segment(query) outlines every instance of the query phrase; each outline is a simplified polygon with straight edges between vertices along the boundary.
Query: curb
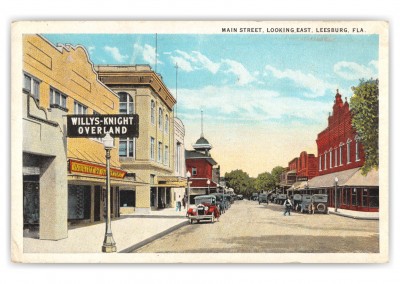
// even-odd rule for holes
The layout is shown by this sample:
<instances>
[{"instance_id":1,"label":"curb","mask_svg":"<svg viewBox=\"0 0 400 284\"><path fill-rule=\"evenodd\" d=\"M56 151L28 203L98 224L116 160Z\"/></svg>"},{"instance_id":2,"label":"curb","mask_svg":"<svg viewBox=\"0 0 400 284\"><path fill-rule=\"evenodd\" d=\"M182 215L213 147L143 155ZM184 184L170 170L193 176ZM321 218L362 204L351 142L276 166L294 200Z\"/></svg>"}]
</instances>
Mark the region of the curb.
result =
<instances>
[{"instance_id":1,"label":"curb","mask_svg":"<svg viewBox=\"0 0 400 284\"><path fill-rule=\"evenodd\" d=\"M138 249L152 242L157 239L162 237L176 230L189 224L187 221L185 221L173 226L170 228L144 240L138 243L120 251L117 253L132 253L136 251Z\"/></svg>"},{"instance_id":2,"label":"curb","mask_svg":"<svg viewBox=\"0 0 400 284\"><path fill-rule=\"evenodd\" d=\"M368 217L354 216L346 214L335 212L329 211L329 214L331 214L343 217L355 219L360 220L379 220L379 217Z\"/></svg>"}]
</instances>

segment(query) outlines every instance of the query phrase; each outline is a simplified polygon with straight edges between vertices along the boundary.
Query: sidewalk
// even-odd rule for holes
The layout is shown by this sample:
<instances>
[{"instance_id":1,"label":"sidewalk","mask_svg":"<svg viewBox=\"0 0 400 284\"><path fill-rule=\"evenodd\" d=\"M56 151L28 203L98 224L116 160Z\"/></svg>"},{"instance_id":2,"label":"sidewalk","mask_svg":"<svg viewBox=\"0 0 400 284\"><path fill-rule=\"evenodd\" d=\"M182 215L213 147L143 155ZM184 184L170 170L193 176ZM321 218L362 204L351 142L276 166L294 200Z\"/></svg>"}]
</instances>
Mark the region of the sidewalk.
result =
<instances>
[{"instance_id":1,"label":"sidewalk","mask_svg":"<svg viewBox=\"0 0 400 284\"><path fill-rule=\"evenodd\" d=\"M167 208L165 209L151 212L147 214L129 214L123 215L118 219L112 220L111 225L113 236L116 243L117 252L129 252L147 243L187 224L186 211L176 212L174 208ZM24 237L24 253L101 253L102 246L105 232L105 222L95 224L69 228L68 233L68 238L56 241L44 240L40 240L36 238Z\"/></svg>"},{"instance_id":2,"label":"sidewalk","mask_svg":"<svg viewBox=\"0 0 400 284\"><path fill-rule=\"evenodd\" d=\"M331 207L328 207L329 214L331 214L349 218L365 220L379 220L379 212L369 212L357 211L342 209L338 208L337 211L338 212L335 212L335 208Z\"/></svg>"}]
</instances>

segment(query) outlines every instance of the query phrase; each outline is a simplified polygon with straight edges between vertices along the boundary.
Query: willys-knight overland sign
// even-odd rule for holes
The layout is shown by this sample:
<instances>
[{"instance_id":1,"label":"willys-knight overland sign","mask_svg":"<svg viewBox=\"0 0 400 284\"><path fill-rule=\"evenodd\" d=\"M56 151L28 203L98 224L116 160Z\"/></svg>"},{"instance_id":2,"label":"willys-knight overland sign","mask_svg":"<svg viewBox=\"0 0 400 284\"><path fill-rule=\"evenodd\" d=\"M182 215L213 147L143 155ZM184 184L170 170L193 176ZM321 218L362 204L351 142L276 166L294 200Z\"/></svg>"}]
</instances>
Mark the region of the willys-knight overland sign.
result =
<instances>
[{"instance_id":1,"label":"willys-knight overland sign","mask_svg":"<svg viewBox=\"0 0 400 284\"><path fill-rule=\"evenodd\" d=\"M104 137L108 132L112 137L129 138L138 138L139 130L139 116L136 114L124 115L119 114L115 115L67 115L67 137L73 138L86 137L95 137L99 138Z\"/></svg>"}]
</instances>

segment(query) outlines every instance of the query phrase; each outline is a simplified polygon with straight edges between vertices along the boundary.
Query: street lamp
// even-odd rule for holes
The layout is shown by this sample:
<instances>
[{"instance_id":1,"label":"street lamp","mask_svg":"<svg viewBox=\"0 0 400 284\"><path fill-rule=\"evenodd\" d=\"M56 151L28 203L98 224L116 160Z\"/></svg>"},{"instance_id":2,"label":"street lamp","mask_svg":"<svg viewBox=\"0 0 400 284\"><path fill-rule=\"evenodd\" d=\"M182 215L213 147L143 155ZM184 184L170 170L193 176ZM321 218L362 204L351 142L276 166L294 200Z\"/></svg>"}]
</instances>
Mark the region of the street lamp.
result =
<instances>
[{"instance_id":1,"label":"street lamp","mask_svg":"<svg viewBox=\"0 0 400 284\"><path fill-rule=\"evenodd\" d=\"M210 194L210 179L207 179L207 183L208 187L207 195Z\"/></svg>"},{"instance_id":2,"label":"street lamp","mask_svg":"<svg viewBox=\"0 0 400 284\"><path fill-rule=\"evenodd\" d=\"M106 152L106 186L107 194L106 203L107 207L106 224L106 230L102 248L102 252L106 252L108 253L112 252L116 252L116 244L113 238L111 227L111 211L110 200L111 202L110 193L110 159L111 157L110 152L113 147L113 139L108 132L104 138L103 137L103 142L104 148Z\"/></svg>"},{"instance_id":3,"label":"street lamp","mask_svg":"<svg viewBox=\"0 0 400 284\"><path fill-rule=\"evenodd\" d=\"M338 181L338 177L335 177L335 189L334 193L335 197L334 199L335 205L335 210L333 211L337 212L337 189Z\"/></svg>"},{"instance_id":4,"label":"street lamp","mask_svg":"<svg viewBox=\"0 0 400 284\"><path fill-rule=\"evenodd\" d=\"M189 180L191 176L191 174L188 170L186 174L187 182L187 194L188 198L187 203L187 208L189 208L190 202L190 185Z\"/></svg>"},{"instance_id":5,"label":"street lamp","mask_svg":"<svg viewBox=\"0 0 400 284\"><path fill-rule=\"evenodd\" d=\"M307 193L308 188L309 189L308 181L306 181L305 187L306 191L306 195Z\"/></svg>"}]
</instances>

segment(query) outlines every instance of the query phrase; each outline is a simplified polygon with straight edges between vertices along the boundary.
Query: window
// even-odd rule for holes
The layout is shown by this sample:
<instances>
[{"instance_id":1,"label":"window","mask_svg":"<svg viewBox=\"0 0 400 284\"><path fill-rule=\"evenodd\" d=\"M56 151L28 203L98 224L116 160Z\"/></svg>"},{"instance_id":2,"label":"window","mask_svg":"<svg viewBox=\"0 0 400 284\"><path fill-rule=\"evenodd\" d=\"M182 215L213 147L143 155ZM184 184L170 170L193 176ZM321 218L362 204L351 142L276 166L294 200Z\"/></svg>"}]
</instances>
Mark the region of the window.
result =
<instances>
[{"instance_id":1,"label":"window","mask_svg":"<svg viewBox=\"0 0 400 284\"><path fill-rule=\"evenodd\" d=\"M169 165L169 149L167 145L165 145L164 154L164 163L165 165Z\"/></svg>"},{"instance_id":2,"label":"window","mask_svg":"<svg viewBox=\"0 0 400 284\"><path fill-rule=\"evenodd\" d=\"M37 79L27 74L24 74L24 78L23 89L24 91L30 94L37 100L39 100L39 89L40 81Z\"/></svg>"},{"instance_id":3,"label":"window","mask_svg":"<svg viewBox=\"0 0 400 284\"><path fill-rule=\"evenodd\" d=\"M161 108L159 108L159 114L158 121L159 129L162 130L163 128L163 112Z\"/></svg>"},{"instance_id":4,"label":"window","mask_svg":"<svg viewBox=\"0 0 400 284\"><path fill-rule=\"evenodd\" d=\"M339 164L340 166L343 165L342 155L343 153L342 149L344 144L342 143L340 143L339 148Z\"/></svg>"},{"instance_id":5,"label":"window","mask_svg":"<svg viewBox=\"0 0 400 284\"><path fill-rule=\"evenodd\" d=\"M119 101L120 105L119 113L122 114L133 114L134 112L134 103L133 99L131 95L125 92L120 92L118 93L119 97Z\"/></svg>"},{"instance_id":6,"label":"window","mask_svg":"<svg viewBox=\"0 0 400 284\"><path fill-rule=\"evenodd\" d=\"M155 103L152 99L151 101L151 122L154 126L155 122Z\"/></svg>"},{"instance_id":7,"label":"window","mask_svg":"<svg viewBox=\"0 0 400 284\"><path fill-rule=\"evenodd\" d=\"M351 163L350 148L351 144L351 140L349 138L347 141L347 164Z\"/></svg>"},{"instance_id":8,"label":"window","mask_svg":"<svg viewBox=\"0 0 400 284\"><path fill-rule=\"evenodd\" d=\"M176 171L178 174L179 176L181 173L181 143L179 142L177 142L176 147L176 159L175 163L176 167Z\"/></svg>"},{"instance_id":9,"label":"window","mask_svg":"<svg viewBox=\"0 0 400 284\"><path fill-rule=\"evenodd\" d=\"M150 139L150 159L153 160L155 159L155 140L152 136Z\"/></svg>"},{"instance_id":10,"label":"window","mask_svg":"<svg viewBox=\"0 0 400 284\"><path fill-rule=\"evenodd\" d=\"M74 103L74 114L82 114L86 115L87 113L87 107L76 101Z\"/></svg>"},{"instance_id":11,"label":"window","mask_svg":"<svg viewBox=\"0 0 400 284\"><path fill-rule=\"evenodd\" d=\"M332 149L330 149L329 152L330 159L329 162L329 167L332 168L332 163L333 165L332 160L332 156L333 158L332 153Z\"/></svg>"},{"instance_id":12,"label":"window","mask_svg":"<svg viewBox=\"0 0 400 284\"><path fill-rule=\"evenodd\" d=\"M355 161L360 161L359 148L359 142L360 138L357 136L356 135L355 142Z\"/></svg>"},{"instance_id":13,"label":"window","mask_svg":"<svg viewBox=\"0 0 400 284\"><path fill-rule=\"evenodd\" d=\"M158 142L158 162L162 163L162 154L163 156L162 151L162 143L160 142Z\"/></svg>"},{"instance_id":14,"label":"window","mask_svg":"<svg viewBox=\"0 0 400 284\"><path fill-rule=\"evenodd\" d=\"M119 156L122 157L134 157L134 148L135 143L134 139L130 138L121 139L119 141Z\"/></svg>"},{"instance_id":15,"label":"window","mask_svg":"<svg viewBox=\"0 0 400 284\"><path fill-rule=\"evenodd\" d=\"M168 115L165 115L165 133L168 133L169 131L169 120Z\"/></svg>"},{"instance_id":16,"label":"window","mask_svg":"<svg viewBox=\"0 0 400 284\"><path fill-rule=\"evenodd\" d=\"M118 93L119 97L120 106L119 110L120 114L133 114L134 112L134 103L133 99L131 95L125 92L120 92ZM119 144L119 156L122 157L134 157L135 151L135 140L132 136L132 138L121 138Z\"/></svg>"},{"instance_id":17,"label":"window","mask_svg":"<svg viewBox=\"0 0 400 284\"><path fill-rule=\"evenodd\" d=\"M197 168L192 168L192 176L196 176L197 174Z\"/></svg>"},{"instance_id":18,"label":"window","mask_svg":"<svg viewBox=\"0 0 400 284\"><path fill-rule=\"evenodd\" d=\"M327 152L325 152L324 155L324 170L328 169L327 168Z\"/></svg>"},{"instance_id":19,"label":"window","mask_svg":"<svg viewBox=\"0 0 400 284\"><path fill-rule=\"evenodd\" d=\"M335 157L335 167L337 167L337 148L335 148L335 155L334 153Z\"/></svg>"},{"instance_id":20,"label":"window","mask_svg":"<svg viewBox=\"0 0 400 284\"><path fill-rule=\"evenodd\" d=\"M59 91L51 87L50 90L50 106L51 108L56 107L58 107L66 111L67 111L67 103L66 105L67 96Z\"/></svg>"},{"instance_id":21,"label":"window","mask_svg":"<svg viewBox=\"0 0 400 284\"><path fill-rule=\"evenodd\" d=\"M319 171L322 171L322 155L320 155L319 158Z\"/></svg>"}]
</instances>

